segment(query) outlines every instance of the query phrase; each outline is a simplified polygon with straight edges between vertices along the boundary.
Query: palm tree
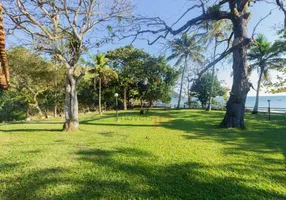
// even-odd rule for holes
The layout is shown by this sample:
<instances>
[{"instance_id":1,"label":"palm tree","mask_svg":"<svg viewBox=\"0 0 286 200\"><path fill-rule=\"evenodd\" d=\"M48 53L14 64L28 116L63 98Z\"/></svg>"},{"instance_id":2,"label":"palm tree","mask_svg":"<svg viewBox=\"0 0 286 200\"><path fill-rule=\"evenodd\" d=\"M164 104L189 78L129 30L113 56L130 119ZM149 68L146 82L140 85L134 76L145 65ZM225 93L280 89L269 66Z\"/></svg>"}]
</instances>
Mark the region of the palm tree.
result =
<instances>
[{"instance_id":1,"label":"palm tree","mask_svg":"<svg viewBox=\"0 0 286 200\"><path fill-rule=\"evenodd\" d=\"M189 60L202 64L203 62L204 57L201 53L203 49L203 47L197 43L196 36L196 35L191 36L191 37L186 33L184 34L183 34L181 38L175 40L170 42L171 50L172 54L168 57L168 60L172 60L176 58L177 58L177 60L175 64L175 66L177 66L181 65L184 60L184 62L183 69L181 79L180 89L179 94L179 98L177 108L179 108L180 107L182 91L184 81L185 73L187 69Z\"/></svg>"},{"instance_id":2,"label":"palm tree","mask_svg":"<svg viewBox=\"0 0 286 200\"><path fill-rule=\"evenodd\" d=\"M285 64L286 60L286 58L282 57L286 50L286 42L284 41L275 41L273 45L269 42L268 42L264 35L260 34L256 37L256 41L255 45L251 46L251 47L248 53L248 58L251 64L249 66L248 72L249 76L251 74L253 70L257 69L259 76L256 93L256 100L254 108L252 113L255 114L258 112L259 96L260 89L263 79L264 81L268 81L270 80L269 75L269 70L272 69L282 69Z\"/></svg>"},{"instance_id":3,"label":"palm tree","mask_svg":"<svg viewBox=\"0 0 286 200\"><path fill-rule=\"evenodd\" d=\"M102 82L106 85L110 79L117 79L118 77L117 73L108 65L108 61L110 61L106 58L105 54L99 54L97 55L92 57L93 61L92 67L93 65L95 69L89 70L89 72L94 74L94 87L96 90L97 86L97 82L98 84L99 94L98 96L99 112L100 116L102 114L101 105L101 100L102 86Z\"/></svg>"},{"instance_id":4,"label":"palm tree","mask_svg":"<svg viewBox=\"0 0 286 200\"><path fill-rule=\"evenodd\" d=\"M231 30L232 27L231 26L226 20L221 20L219 21L213 22L211 23L211 27L207 34L205 36L205 41L206 39L209 43L213 41L214 39L214 44L213 61L214 61L217 55L216 54L217 48L219 44L218 38L223 39L224 39L230 34L228 34ZM208 105L206 110L209 111L211 111L211 103L214 84L215 70L215 65L213 65L212 70L212 76L211 85L209 93Z\"/></svg>"}]
</instances>

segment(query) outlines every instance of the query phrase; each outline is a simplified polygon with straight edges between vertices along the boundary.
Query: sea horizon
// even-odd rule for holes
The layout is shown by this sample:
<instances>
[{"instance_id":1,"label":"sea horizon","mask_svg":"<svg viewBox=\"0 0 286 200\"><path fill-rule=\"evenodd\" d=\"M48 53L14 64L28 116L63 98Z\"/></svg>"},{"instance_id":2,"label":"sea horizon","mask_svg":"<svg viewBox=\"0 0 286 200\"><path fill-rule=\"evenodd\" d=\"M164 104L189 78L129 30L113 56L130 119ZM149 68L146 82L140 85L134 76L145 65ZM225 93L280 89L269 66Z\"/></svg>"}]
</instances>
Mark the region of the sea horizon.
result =
<instances>
[{"instance_id":1,"label":"sea horizon","mask_svg":"<svg viewBox=\"0 0 286 200\"><path fill-rule=\"evenodd\" d=\"M263 95L259 95L259 97L263 97L267 96L271 97L269 96L286 96L286 92L285 94L277 94ZM256 97L256 95L248 95L248 97Z\"/></svg>"}]
</instances>

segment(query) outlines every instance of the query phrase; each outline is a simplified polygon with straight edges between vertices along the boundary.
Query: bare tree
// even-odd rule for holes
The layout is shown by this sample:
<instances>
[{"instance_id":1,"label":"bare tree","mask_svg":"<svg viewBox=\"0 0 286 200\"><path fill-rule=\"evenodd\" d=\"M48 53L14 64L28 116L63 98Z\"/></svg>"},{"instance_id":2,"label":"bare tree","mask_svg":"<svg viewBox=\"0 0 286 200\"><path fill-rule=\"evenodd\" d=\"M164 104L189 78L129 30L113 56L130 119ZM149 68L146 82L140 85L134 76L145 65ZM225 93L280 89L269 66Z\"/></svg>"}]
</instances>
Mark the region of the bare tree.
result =
<instances>
[{"instance_id":1,"label":"bare tree","mask_svg":"<svg viewBox=\"0 0 286 200\"><path fill-rule=\"evenodd\" d=\"M81 57L91 46L100 45L106 42L108 38L100 36L108 34L112 26L122 20L123 17L130 14L132 6L129 0L112 0L108 1L94 0L10 0L4 2L4 9L6 13L15 26L12 28L20 29L28 34L31 38L31 42L38 50L49 54L66 66L66 87L65 110L65 119L64 130L69 131L75 130L79 127L78 116L78 103L76 89L77 83L85 73L76 74L76 68Z\"/></svg>"},{"instance_id":2,"label":"bare tree","mask_svg":"<svg viewBox=\"0 0 286 200\"><path fill-rule=\"evenodd\" d=\"M198 75L199 77L210 68L228 55L232 53L233 57L233 84L228 102L226 107L227 109L225 116L221 124L222 127L245 127L244 117L245 109L245 103L247 95L252 85L249 81L247 77L248 66L247 63L246 53L248 45L253 41L251 37L248 37L248 32L247 28L251 13L247 10L252 1L250 0L227 0L213 1L214 2L211 7L206 7L204 3L206 1L198 0L196 1L192 1L198 3L187 9L175 23L169 26L167 23L160 18L137 18L137 23L135 27L135 31L131 34L122 35L123 38L128 37L133 37L134 39L142 37L142 35L147 34L155 35L156 37L151 40L149 36L148 43L151 45L161 39L167 38L170 35L175 35L182 33L193 31L200 31L202 35L206 34L203 32L207 27L207 23L210 21L229 20L232 24L232 33L229 38L224 41L228 42L227 48L223 53L205 67ZM193 18L187 20L182 26L176 27L180 21L185 19L188 13L197 11L200 10L201 14ZM232 46L230 46L230 41L233 36Z\"/></svg>"}]
</instances>

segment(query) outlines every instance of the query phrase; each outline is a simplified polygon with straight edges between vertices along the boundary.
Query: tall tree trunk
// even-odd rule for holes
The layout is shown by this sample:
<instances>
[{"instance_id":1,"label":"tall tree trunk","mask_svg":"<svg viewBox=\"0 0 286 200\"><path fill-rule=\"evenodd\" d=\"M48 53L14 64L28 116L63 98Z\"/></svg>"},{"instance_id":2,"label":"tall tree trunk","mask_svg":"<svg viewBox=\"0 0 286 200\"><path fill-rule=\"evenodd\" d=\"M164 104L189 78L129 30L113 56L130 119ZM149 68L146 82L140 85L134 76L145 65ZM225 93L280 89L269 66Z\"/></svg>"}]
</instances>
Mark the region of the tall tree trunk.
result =
<instances>
[{"instance_id":1,"label":"tall tree trunk","mask_svg":"<svg viewBox=\"0 0 286 200\"><path fill-rule=\"evenodd\" d=\"M183 84L185 71L187 67L187 54L185 57L185 62L182 74L180 87L179 96L177 108L178 110L180 107L181 102L182 90Z\"/></svg>"},{"instance_id":2,"label":"tall tree trunk","mask_svg":"<svg viewBox=\"0 0 286 200\"><path fill-rule=\"evenodd\" d=\"M66 75L66 88L65 107L65 117L64 130L67 131L73 131L77 130L79 126L78 117L78 105L77 94L76 90L77 80L73 74L74 68L71 67L68 71Z\"/></svg>"},{"instance_id":3,"label":"tall tree trunk","mask_svg":"<svg viewBox=\"0 0 286 200\"><path fill-rule=\"evenodd\" d=\"M245 103L247 95L250 89L250 85L251 85L248 81L247 76L247 72L248 68L246 54L247 56L247 48L245 45L241 45L233 50L233 85L231 90L230 97L227 103L226 108L227 110L224 118L220 125L227 128L236 127L240 127L245 128L244 116L245 112ZM236 17L231 21L233 22L234 40L233 45L236 45L247 39L247 27L248 19L244 19L245 15L243 16ZM247 9L244 10L246 14Z\"/></svg>"},{"instance_id":4,"label":"tall tree trunk","mask_svg":"<svg viewBox=\"0 0 286 200\"><path fill-rule=\"evenodd\" d=\"M264 67L262 67L260 73L258 82L257 86L256 97L255 105L253 109L252 114L257 114L258 112L259 96L260 89L262 76L263 76Z\"/></svg>"},{"instance_id":5,"label":"tall tree trunk","mask_svg":"<svg viewBox=\"0 0 286 200\"><path fill-rule=\"evenodd\" d=\"M54 117L57 117L57 104L54 104Z\"/></svg>"},{"instance_id":6,"label":"tall tree trunk","mask_svg":"<svg viewBox=\"0 0 286 200\"><path fill-rule=\"evenodd\" d=\"M57 92L58 87L57 78L59 77L55 76L54 79L54 89L53 87L54 91L54 117L57 117L57 102L58 101ZM57 60L54 56L54 69L57 73L58 72L57 61Z\"/></svg>"},{"instance_id":7,"label":"tall tree trunk","mask_svg":"<svg viewBox=\"0 0 286 200\"><path fill-rule=\"evenodd\" d=\"M124 109L126 112L127 108L127 87L124 86L123 91L123 99Z\"/></svg>"},{"instance_id":8,"label":"tall tree trunk","mask_svg":"<svg viewBox=\"0 0 286 200\"><path fill-rule=\"evenodd\" d=\"M187 88L188 92L187 90L188 98L188 107L190 110L190 104L191 100L190 93L190 82L188 79L188 84Z\"/></svg>"},{"instance_id":9,"label":"tall tree trunk","mask_svg":"<svg viewBox=\"0 0 286 200\"><path fill-rule=\"evenodd\" d=\"M211 102L213 93L214 81L215 69L215 65L213 65L212 71L211 86L209 96L208 102L208 106L206 110L209 111L211 111ZM213 57L213 59L214 61L216 56L217 42L217 38L215 38L215 45Z\"/></svg>"},{"instance_id":10,"label":"tall tree trunk","mask_svg":"<svg viewBox=\"0 0 286 200\"><path fill-rule=\"evenodd\" d=\"M101 77L99 77L99 115L103 114L102 113L101 102Z\"/></svg>"},{"instance_id":11,"label":"tall tree trunk","mask_svg":"<svg viewBox=\"0 0 286 200\"><path fill-rule=\"evenodd\" d=\"M26 111L26 118L29 118L29 114L30 108L29 102L27 102Z\"/></svg>"}]
</instances>

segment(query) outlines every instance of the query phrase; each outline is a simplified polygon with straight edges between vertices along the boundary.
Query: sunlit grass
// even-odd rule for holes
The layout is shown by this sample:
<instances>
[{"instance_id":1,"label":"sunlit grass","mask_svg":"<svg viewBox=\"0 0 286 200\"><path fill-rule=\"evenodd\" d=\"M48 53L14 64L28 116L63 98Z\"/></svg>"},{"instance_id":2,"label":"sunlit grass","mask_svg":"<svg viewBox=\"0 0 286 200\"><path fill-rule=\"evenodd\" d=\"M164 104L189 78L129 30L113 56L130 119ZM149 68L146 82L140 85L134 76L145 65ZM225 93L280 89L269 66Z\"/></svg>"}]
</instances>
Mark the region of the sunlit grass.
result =
<instances>
[{"instance_id":1,"label":"sunlit grass","mask_svg":"<svg viewBox=\"0 0 286 200\"><path fill-rule=\"evenodd\" d=\"M25 122L0 125L0 199L286 199L286 115L274 115L271 121L267 121L267 115L263 114L256 116L247 113L246 120L248 126L247 130L233 129L221 129L217 127L225 113L188 110L175 110L171 111L151 111L144 115L140 115L139 111L121 112L119 118L120 122L115 122L114 113L105 113L101 116L94 114L81 115L81 125L79 131L72 133L61 132L62 124L61 119Z\"/></svg>"}]
</instances>

